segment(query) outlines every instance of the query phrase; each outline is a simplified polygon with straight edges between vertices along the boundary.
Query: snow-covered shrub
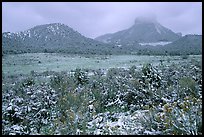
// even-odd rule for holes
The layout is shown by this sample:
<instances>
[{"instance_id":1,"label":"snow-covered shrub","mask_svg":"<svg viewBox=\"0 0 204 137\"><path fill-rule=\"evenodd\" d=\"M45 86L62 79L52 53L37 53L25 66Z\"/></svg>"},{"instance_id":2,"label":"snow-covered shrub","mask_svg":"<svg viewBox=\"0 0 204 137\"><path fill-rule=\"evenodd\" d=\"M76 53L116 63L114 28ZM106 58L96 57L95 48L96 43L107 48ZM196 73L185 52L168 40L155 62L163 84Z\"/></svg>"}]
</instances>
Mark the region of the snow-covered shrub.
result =
<instances>
[{"instance_id":1,"label":"snow-covered shrub","mask_svg":"<svg viewBox=\"0 0 204 137\"><path fill-rule=\"evenodd\" d=\"M199 99L194 98L196 97L192 97L186 96L183 101L179 100L175 102L170 103L170 102L167 103L163 106L159 108L155 107L151 109L149 116L147 117L150 117L143 122L142 122L144 127L146 127L146 130L151 131L149 132L156 131L160 131L157 133L161 134L176 135L195 135L202 134L202 129L201 131L202 123L202 101Z\"/></svg>"},{"instance_id":2,"label":"snow-covered shrub","mask_svg":"<svg viewBox=\"0 0 204 137\"><path fill-rule=\"evenodd\" d=\"M74 73L74 75L77 81L77 84L81 84L82 85L87 83L88 82L88 78L86 73L80 69L76 69Z\"/></svg>"},{"instance_id":3,"label":"snow-covered shrub","mask_svg":"<svg viewBox=\"0 0 204 137\"><path fill-rule=\"evenodd\" d=\"M24 87L31 86L35 84L35 82L33 78L29 78L25 79L22 83L23 88Z\"/></svg>"},{"instance_id":4,"label":"snow-covered shrub","mask_svg":"<svg viewBox=\"0 0 204 137\"><path fill-rule=\"evenodd\" d=\"M193 95L197 97L198 96L198 92L197 91L199 90L196 90L196 84L195 80L191 79L193 78L187 77L182 77L179 81L179 83L181 90L182 93L179 93L181 98L182 98L189 95ZM181 95L183 92L183 96Z\"/></svg>"},{"instance_id":5,"label":"snow-covered shrub","mask_svg":"<svg viewBox=\"0 0 204 137\"><path fill-rule=\"evenodd\" d=\"M61 91L65 93L61 94L59 94L59 97L57 103L58 118L56 119L55 126L60 133L61 134L76 134L80 129L80 133L84 133L86 129L85 121L88 120L88 116L89 110L88 112L89 99L88 94L85 89L84 91L83 88L80 92L70 91Z\"/></svg>"},{"instance_id":6,"label":"snow-covered shrub","mask_svg":"<svg viewBox=\"0 0 204 137\"><path fill-rule=\"evenodd\" d=\"M102 70L85 70L78 69L71 72L55 72L43 74L38 74L31 76L23 76L19 77L15 76L4 78L2 92L2 134L17 134L21 135L36 134L44 135L85 134L99 134L124 135L128 134L147 135L171 135L176 134L180 135L185 134L185 135L202 134L202 65L189 62L177 64L167 65L163 61L163 65L159 65L145 64L141 69L134 66L128 69L116 68L109 69L107 74ZM45 77L49 80L45 82L39 81L40 77Z\"/></svg>"},{"instance_id":7,"label":"snow-covered shrub","mask_svg":"<svg viewBox=\"0 0 204 137\"><path fill-rule=\"evenodd\" d=\"M3 102L3 112L2 117L4 120L4 134L17 134L21 135L28 134L43 134L40 129L45 125L46 125L50 124L54 117L55 108L56 100L57 100L55 91L54 91L47 85L33 85L31 86L30 84L25 87L24 86L20 87L22 94L18 94L18 92L13 92L13 95ZM22 82L23 83L18 85L20 86L24 84L25 86L25 81L22 81Z\"/></svg>"}]
</instances>

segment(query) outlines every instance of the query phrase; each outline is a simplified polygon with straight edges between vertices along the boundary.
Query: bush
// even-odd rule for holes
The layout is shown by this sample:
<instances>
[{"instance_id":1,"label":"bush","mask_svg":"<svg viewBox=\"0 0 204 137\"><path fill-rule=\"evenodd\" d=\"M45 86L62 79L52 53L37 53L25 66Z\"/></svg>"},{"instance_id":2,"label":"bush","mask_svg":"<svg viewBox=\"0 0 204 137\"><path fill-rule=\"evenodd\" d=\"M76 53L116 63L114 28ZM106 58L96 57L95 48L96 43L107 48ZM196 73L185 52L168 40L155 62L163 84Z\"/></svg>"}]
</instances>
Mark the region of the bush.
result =
<instances>
[{"instance_id":1,"label":"bush","mask_svg":"<svg viewBox=\"0 0 204 137\"><path fill-rule=\"evenodd\" d=\"M77 69L71 72L56 72L49 73L47 72L30 76L24 76L20 79L18 76L4 77L2 92L2 126L3 134L68 134L154 134L152 135L160 134L171 135L175 134L182 135L202 134L202 69L191 62L186 62L179 64L175 64L168 66L154 66L151 64L144 64L141 70L134 66L128 69L123 69L115 68L109 69L107 75L100 70L96 71L92 71L94 75L87 75L91 70L86 70ZM38 81L43 76L51 76L50 81L42 82Z\"/></svg>"},{"instance_id":2,"label":"bush","mask_svg":"<svg viewBox=\"0 0 204 137\"><path fill-rule=\"evenodd\" d=\"M83 85L87 83L88 82L88 78L86 73L80 69L76 69L74 73L74 75L77 81L77 84L79 84Z\"/></svg>"},{"instance_id":3,"label":"bush","mask_svg":"<svg viewBox=\"0 0 204 137\"><path fill-rule=\"evenodd\" d=\"M184 95L182 96L184 97L188 95L188 96L191 95L189 96L194 96L199 97L198 90L196 90L196 84L195 80L191 79L193 78L187 77L182 77L179 81L180 89L181 87L181 92L183 92ZM183 93L179 93L181 94Z\"/></svg>"},{"instance_id":4,"label":"bush","mask_svg":"<svg viewBox=\"0 0 204 137\"><path fill-rule=\"evenodd\" d=\"M181 58L184 59L188 59L189 57L189 55L182 55Z\"/></svg>"}]
</instances>

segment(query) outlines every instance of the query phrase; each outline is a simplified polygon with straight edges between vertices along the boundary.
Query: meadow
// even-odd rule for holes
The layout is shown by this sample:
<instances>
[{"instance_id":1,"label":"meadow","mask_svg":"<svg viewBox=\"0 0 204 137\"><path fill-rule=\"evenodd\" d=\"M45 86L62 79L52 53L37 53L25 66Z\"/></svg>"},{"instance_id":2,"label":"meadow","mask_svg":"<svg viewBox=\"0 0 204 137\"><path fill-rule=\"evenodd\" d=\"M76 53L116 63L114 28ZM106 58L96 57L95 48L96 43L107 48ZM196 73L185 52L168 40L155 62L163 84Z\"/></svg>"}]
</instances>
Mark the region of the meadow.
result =
<instances>
[{"instance_id":1,"label":"meadow","mask_svg":"<svg viewBox=\"0 0 204 137\"><path fill-rule=\"evenodd\" d=\"M67 54L49 53L24 53L26 54L5 55L2 59L2 70L3 74L8 75L28 74L32 71L36 72L41 73L45 71L54 71L58 72L63 71L69 71L73 70L77 68L86 69L94 69L92 70L100 69L104 69L106 70L110 68L128 68L134 65L138 67L140 67L144 64L146 63L150 63L154 65L157 65L161 63L161 62L165 64L169 64L173 62L175 63L179 63L185 61L182 57L178 56L152 56L124 55L108 55L110 56L102 55L71 55ZM193 55L188 58L189 59L201 59L201 55Z\"/></svg>"}]
</instances>

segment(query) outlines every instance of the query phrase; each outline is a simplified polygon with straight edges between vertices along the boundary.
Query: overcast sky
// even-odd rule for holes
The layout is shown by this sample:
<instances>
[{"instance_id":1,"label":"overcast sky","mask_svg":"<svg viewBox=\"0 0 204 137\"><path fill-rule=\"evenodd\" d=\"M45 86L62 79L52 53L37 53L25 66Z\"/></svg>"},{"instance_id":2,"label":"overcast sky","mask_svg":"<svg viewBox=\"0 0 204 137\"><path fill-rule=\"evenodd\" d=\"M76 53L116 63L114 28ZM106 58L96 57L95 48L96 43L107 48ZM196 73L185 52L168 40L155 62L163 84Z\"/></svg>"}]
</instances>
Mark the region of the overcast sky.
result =
<instances>
[{"instance_id":1,"label":"overcast sky","mask_svg":"<svg viewBox=\"0 0 204 137\"><path fill-rule=\"evenodd\" d=\"M33 27L37 25L52 23L62 23L67 25L71 27L75 30L79 32L83 35L87 37L94 38L98 36L103 34L116 32L131 27L134 23L135 18L139 16L149 16L156 17L159 23L175 32L182 32L182 34L202 34L202 2L136 2L73 2L58 2L60 3L52 2L16 2L3 2L2 7L2 28L3 32L7 31L14 32L22 31Z\"/></svg>"}]
</instances>

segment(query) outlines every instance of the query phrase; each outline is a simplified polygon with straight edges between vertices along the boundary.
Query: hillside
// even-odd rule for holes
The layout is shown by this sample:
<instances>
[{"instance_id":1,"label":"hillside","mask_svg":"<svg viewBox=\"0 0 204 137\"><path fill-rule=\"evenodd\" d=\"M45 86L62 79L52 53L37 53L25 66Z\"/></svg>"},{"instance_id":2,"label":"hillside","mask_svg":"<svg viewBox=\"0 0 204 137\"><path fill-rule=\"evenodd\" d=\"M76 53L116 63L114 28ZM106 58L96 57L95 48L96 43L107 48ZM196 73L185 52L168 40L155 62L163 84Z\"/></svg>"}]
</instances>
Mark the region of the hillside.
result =
<instances>
[{"instance_id":1,"label":"hillside","mask_svg":"<svg viewBox=\"0 0 204 137\"><path fill-rule=\"evenodd\" d=\"M3 49L3 53L11 53L40 52L53 52L72 53L93 53L98 54L103 53L103 54L107 53L107 55L110 51L110 45L99 42L89 38L87 38L79 33L68 26L60 23L51 23L53 24L49 24L41 25L37 26L22 32L14 33L7 32L3 33L2 38L3 40L2 45Z\"/></svg>"},{"instance_id":2,"label":"hillside","mask_svg":"<svg viewBox=\"0 0 204 137\"><path fill-rule=\"evenodd\" d=\"M137 43L157 42L161 42L162 41L167 42L171 42L176 40L180 38L181 36L180 34L176 33L175 33L169 29L163 26L155 20L144 18L138 17L140 18L136 18L135 21L134 25L129 28L128 29L116 32L116 33L102 35L94 39L96 40L107 43L122 44L128 44L133 45Z\"/></svg>"},{"instance_id":3,"label":"hillside","mask_svg":"<svg viewBox=\"0 0 204 137\"><path fill-rule=\"evenodd\" d=\"M202 54L202 35L185 35L185 36L177 40L172 43L168 44L163 47L163 49L171 53L184 54Z\"/></svg>"},{"instance_id":4,"label":"hillside","mask_svg":"<svg viewBox=\"0 0 204 137\"><path fill-rule=\"evenodd\" d=\"M142 48L138 50L137 54L148 55L189 55L191 54L198 55L202 54L202 35L192 35L188 34L190 35L186 35L175 41L171 43L166 45L162 45L152 46L148 45L142 46Z\"/></svg>"}]
</instances>

